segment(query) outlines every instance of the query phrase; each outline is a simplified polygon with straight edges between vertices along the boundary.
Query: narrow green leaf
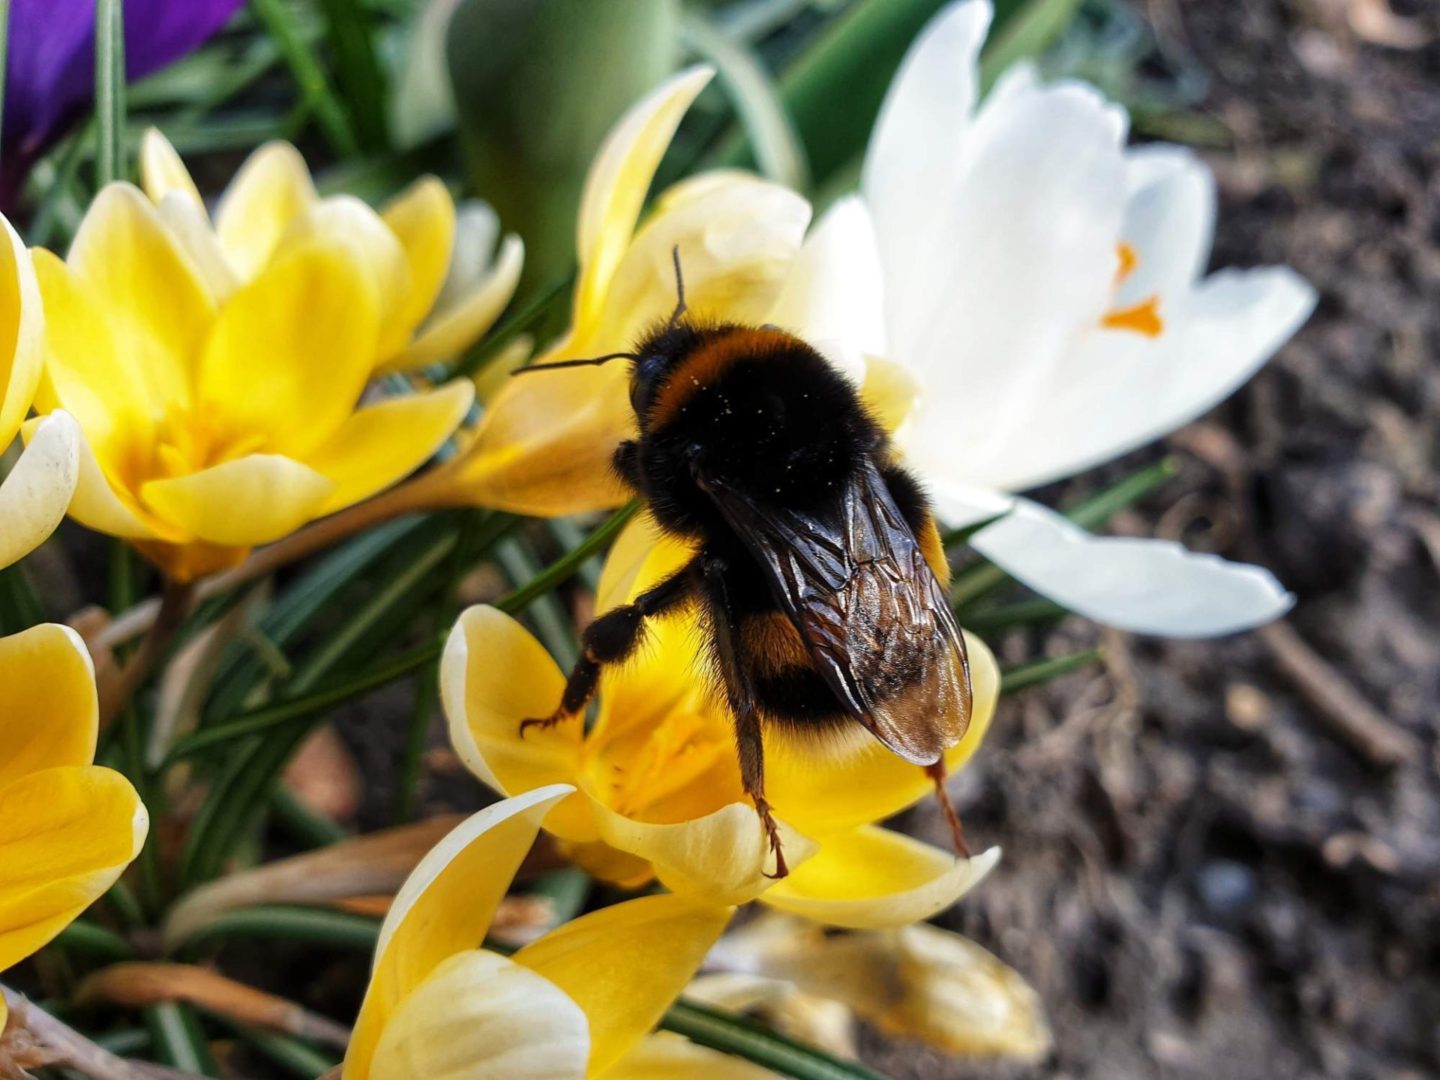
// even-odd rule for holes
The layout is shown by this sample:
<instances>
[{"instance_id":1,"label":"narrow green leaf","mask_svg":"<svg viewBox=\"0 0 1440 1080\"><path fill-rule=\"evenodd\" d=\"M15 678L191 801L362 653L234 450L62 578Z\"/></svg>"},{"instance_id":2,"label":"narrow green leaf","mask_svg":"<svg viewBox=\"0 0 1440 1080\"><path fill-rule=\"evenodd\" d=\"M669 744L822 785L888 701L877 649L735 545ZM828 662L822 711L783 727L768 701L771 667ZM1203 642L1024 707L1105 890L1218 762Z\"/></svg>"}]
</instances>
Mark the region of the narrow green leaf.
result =
<instances>
[{"instance_id":1,"label":"narrow green leaf","mask_svg":"<svg viewBox=\"0 0 1440 1080\"><path fill-rule=\"evenodd\" d=\"M980 83L982 92L992 87L1000 75L1016 62L1038 56L1058 40L1079 10L1080 0L1027 0L1012 17L992 31L980 62Z\"/></svg>"},{"instance_id":2,"label":"narrow green leaf","mask_svg":"<svg viewBox=\"0 0 1440 1080\"><path fill-rule=\"evenodd\" d=\"M274 40L301 90L303 102L312 108L322 130L334 149L344 157L358 154L359 145L347 111L333 89L311 44L301 32L291 11L281 0L251 0L251 6Z\"/></svg>"},{"instance_id":3,"label":"narrow green leaf","mask_svg":"<svg viewBox=\"0 0 1440 1080\"><path fill-rule=\"evenodd\" d=\"M567 299L575 280L573 268L570 273L535 291L523 307L493 331L480 343L457 360L446 378L476 375L501 354L508 345L522 334L530 330L558 309L561 300Z\"/></svg>"},{"instance_id":4,"label":"narrow green leaf","mask_svg":"<svg viewBox=\"0 0 1440 1080\"><path fill-rule=\"evenodd\" d=\"M1064 607L1044 597L1037 597L1006 604L981 608L965 613L965 628L977 632L992 632L1018 625L1030 625L1058 620L1069 613Z\"/></svg>"},{"instance_id":5,"label":"narrow green leaf","mask_svg":"<svg viewBox=\"0 0 1440 1080\"><path fill-rule=\"evenodd\" d=\"M591 532L584 542L553 563L524 586L515 590L498 601L495 606L505 612L513 614L527 607L536 597L549 591L570 577L593 554L607 547L640 508L640 500L634 500L617 511L601 525Z\"/></svg>"},{"instance_id":6,"label":"narrow green leaf","mask_svg":"<svg viewBox=\"0 0 1440 1080\"><path fill-rule=\"evenodd\" d=\"M135 958L137 952L128 940L115 932L83 919L77 919L64 928L55 939L55 943L87 955L111 961L123 961Z\"/></svg>"},{"instance_id":7,"label":"narrow green leaf","mask_svg":"<svg viewBox=\"0 0 1440 1080\"><path fill-rule=\"evenodd\" d=\"M152 1044L151 1034L144 1029L134 1028L126 1028L92 1036L92 1041L111 1053L123 1057L131 1057L144 1054Z\"/></svg>"},{"instance_id":8,"label":"narrow green leaf","mask_svg":"<svg viewBox=\"0 0 1440 1080\"><path fill-rule=\"evenodd\" d=\"M378 940L380 920L349 913L316 908L281 905L262 905L227 912L208 923L184 943L182 955L192 956L205 947L236 940L293 941L347 951L372 953Z\"/></svg>"},{"instance_id":9,"label":"narrow green leaf","mask_svg":"<svg viewBox=\"0 0 1440 1080\"><path fill-rule=\"evenodd\" d=\"M526 619L533 625L536 635L562 669L568 670L578 658L579 654L575 637L573 621L554 594L537 595L530 601ZM517 538L510 538L495 547L494 558L515 587L520 587L539 578L541 569L528 547Z\"/></svg>"},{"instance_id":10,"label":"narrow green leaf","mask_svg":"<svg viewBox=\"0 0 1440 1080\"><path fill-rule=\"evenodd\" d=\"M348 834L345 829L330 818L305 805L286 783L277 783L272 791L270 805L275 821L301 843L310 848L324 847L344 839Z\"/></svg>"},{"instance_id":11,"label":"narrow green leaf","mask_svg":"<svg viewBox=\"0 0 1440 1080\"><path fill-rule=\"evenodd\" d=\"M277 1032L264 1030L237 1023L222 1015L211 1014L222 1026L236 1033L242 1041L251 1046L285 1073L303 1080L313 1080L340 1062L337 1056L320 1051L297 1039Z\"/></svg>"},{"instance_id":12,"label":"narrow green leaf","mask_svg":"<svg viewBox=\"0 0 1440 1080\"><path fill-rule=\"evenodd\" d=\"M123 0L95 0L96 36L95 59L95 99L98 122L97 172L102 184L123 179L126 175L124 155L125 108L125 72Z\"/></svg>"},{"instance_id":13,"label":"narrow green leaf","mask_svg":"<svg viewBox=\"0 0 1440 1080\"><path fill-rule=\"evenodd\" d=\"M752 151L763 175L798 191L809 190L809 171L804 152L776 85L751 51L723 35L704 17L695 12L683 17L681 26L682 40L697 54L716 68L723 86L730 97L749 140Z\"/></svg>"},{"instance_id":14,"label":"narrow green leaf","mask_svg":"<svg viewBox=\"0 0 1440 1080\"><path fill-rule=\"evenodd\" d=\"M1104 654L1099 647L1056 658L1050 658L1029 662L1003 671L1001 675L1001 695L1008 695L1049 681L1100 661Z\"/></svg>"},{"instance_id":15,"label":"narrow green leaf","mask_svg":"<svg viewBox=\"0 0 1440 1080\"><path fill-rule=\"evenodd\" d=\"M388 145L385 105L387 79L378 62L374 46L374 15L357 0L321 0L325 12L328 38L337 73L337 81L346 101L350 103L354 125L364 146L370 150L383 149Z\"/></svg>"},{"instance_id":16,"label":"narrow green leaf","mask_svg":"<svg viewBox=\"0 0 1440 1080\"><path fill-rule=\"evenodd\" d=\"M13 634L45 621L45 612L34 592L23 563L18 563L0 570L0 636Z\"/></svg>"},{"instance_id":17,"label":"narrow green leaf","mask_svg":"<svg viewBox=\"0 0 1440 1080\"><path fill-rule=\"evenodd\" d=\"M1066 517L1082 528L1093 529L1102 527L1116 514L1139 501L1158 489L1178 473L1178 464L1173 458L1167 457L1130 475L1090 497L1062 511Z\"/></svg>"},{"instance_id":18,"label":"narrow green leaf","mask_svg":"<svg viewBox=\"0 0 1440 1080\"><path fill-rule=\"evenodd\" d=\"M791 1039L734 1014L682 1000L669 1008L660 1025L663 1029L677 1033L700 1045L742 1058L796 1080L886 1080L883 1076L856 1062L844 1061L825 1052Z\"/></svg>"},{"instance_id":19,"label":"narrow green leaf","mask_svg":"<svg viewBox=\"0 0 1440 1080\"><path fill-rule=\"evenodd\" d=\"M153 1045L162 1064L188 1073L214 1077L220 1074L211 1054L198 1020L190 1006L174 1002L166 1002L148 1007L143 1011Z\"/></svg>"}]
</instances>

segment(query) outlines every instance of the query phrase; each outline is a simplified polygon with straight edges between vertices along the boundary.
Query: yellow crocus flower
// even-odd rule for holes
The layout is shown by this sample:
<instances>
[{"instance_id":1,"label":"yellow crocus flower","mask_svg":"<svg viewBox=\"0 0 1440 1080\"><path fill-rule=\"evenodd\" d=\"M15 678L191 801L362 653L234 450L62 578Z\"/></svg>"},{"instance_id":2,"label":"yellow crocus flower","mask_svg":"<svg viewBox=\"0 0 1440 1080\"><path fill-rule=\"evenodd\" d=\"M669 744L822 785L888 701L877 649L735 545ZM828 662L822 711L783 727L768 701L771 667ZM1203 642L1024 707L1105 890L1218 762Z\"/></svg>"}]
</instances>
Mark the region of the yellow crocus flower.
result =
<instances>
[{"instance_id":1,"label":"yellow crocus flower","mask_svg":"<svg viewBox=\"0 0 1440 1080\"><path fill-rule=\"evenodd\" d=\"M13 563L43 542L63 517L77 481L79 432L69 415L57 414L40 426L32 442L0 485L0 569ZM9 221L0 215L4 235L0 247L0 454L12 443L30 409L40 380L43 362L44 319L41 299L30 257Z\"/></svg>"},{"instance_id":2,"label":"yellow crocus flower","mask_svg":"<svg viewBox=\"0 0 1440 1080\"><path fill-rule=\"evenodd\" d=\"M712 951L705 967L711 972L696 979L686 991L687 998L719 1007L748 1012L756 1007L779 1018L808 1016L816 1004L839 1005L892 1036L916 1039L952 1056L995 1057L1030 1063L1041 1061L1050 1050L1051 1035L1040 997L1017 972L981 946L959 934L925 923L886 930L838 934L782 913L768 913L725 935Z\"/></svg>"},{"instance_id":3,"label":"yellow crocus flower","mask_svg":"<svg viewBox=\"0 0 1440 1080\"><path fill-rule=\"evenodd\" d=\"M512 234L499 243L499 223L491 208L475 201L457 209L445 185L436 176L424 176L378 211L351 195L320 197L302 155L289 143L271 142L252 153L218 201L213 227L204 202L178 154L160 132L151 128L142 139L140 161L142 186L220 301L257 277L303 238L327 236L354 247L378 290L374 367L379 371L405 370L452 358L474 343L511 300L521 271L524 244Z\"/></svg>"},{"instance_id":4,"label":"yellow crocus flower","mask_svg":"<svg viewBox=\"0 0 1440 1080\"><path fill-rule=\"evenodd\" d=\"M187 580L238 562L248 550L386 488L425 462L457 427L473 399L473 385L463 379L432 391L360 404L380 358L392 295L380 287L371 248L344 229L308 227L303 220L277 234L261 259L252 255L266 220L260 179L235 182L221 207L219 237L243 236L252 260L228 279L193 206L177 191L164 195L158 207L136 188L120 182L105 186L86 213L65 261L40 249L33 256L46 311L46 367L36 404L43 413L63 408L76 418L84 437L71 516L93 529L128 539L176 580Z\"/></svg>"},{"instance_id":5,"label":"yellow crocus flower","mask_svg":"<svg viewBox=\"0 0 1440 1080\"><path fill-rule=\"evenodd\" d=\"M762 322L774 305L809 222L809 203L791 190L744 173L727 171L701 174L667 189L642 224L639 218L654 175L683 115L714 73L700 66L676 75L630 109L607 137L587 178L578 220L577 249L579 268L570 329L537 362L622 349L673 310L677 299L671 249L681 250L690 316ZM439 501L477 504L525 514L555 516L619 505L626 497L609 468L615 445L633 426L626 365L615 364L512 379L491 400L467 450L445 472L448 493Z\"/></svg>"},{"instance_id":6,"label":"yellow crocus flower","mask_svg":"<svg viewBox=\"0 0 1440 1080\"><path fill-rule=\"evenodd\" d=\"M148 829L148 813L130 782L117 772L93 764L98 732L98 703L90 656L79 636L67 627L45 624L0 640L0 971L10 967L45 945L109 888L142 848ZM4 1028L5 1006L0 999L0 1029Z\"/></svg>"},{"instance_id":7,"label":"yellow crocus flower","mask_svg":"<svg viewBox=\"0 0 1440 1080\"><path fill-rule=\"evenodd\" d=\"M481 947L496 909L535 838L545 814L570 794L566 786L547 786L485 808L455 828L419 864L399 891L382 927L372 975L343 1067L343 1080L410 1080L417 1077L524 1080L633 1080L660 1075L704 1075L726 1080L760 1080L773 1074L670 1036L646 1036L689 980L729 920L732 909L672 895L651 896L612 906L574 920L506 957Z\"/></svg>"},{"instance_id":8,"label":"yellow crocus flower","mask_svg":"<svg viewBox=\"0 0 1440 1080\"><path fill-rule=\"evenodd\" d=\"M753 899L832 925L867 928L903 925L933 915L953 903L988 872L1000 855L995 848L967 860L874 824L931 795L933 783L923 770L896 757L857 726L856 738L824 747L790 742L780 730L766 733L766 793L780 825L791 874L778 882L765 876L770 855L764 833L741 784L731 716L704 679L703 637L694 615L655 619L640 655L602 675L598 716L588 733L577 720L520 735L521 720L550 714L564 689L564 675L543 648L519 623L491 607L465 611L452 633L441 666L441 689L453 745L471 772L504 795L562 782L578 789L551 812L544 824L579 865L616 884L637 887L655 877L677 892L735 904ZM621 534L606 564L596 604L600 612L623 603L691 557L683 545L658 538L643 518ZM947 768L957 770L980 745L993 714L1000 679L993 657L980 639L967 635L974 688L974 715L967 736L946 754Z\"/></svg>"}]
</instances>

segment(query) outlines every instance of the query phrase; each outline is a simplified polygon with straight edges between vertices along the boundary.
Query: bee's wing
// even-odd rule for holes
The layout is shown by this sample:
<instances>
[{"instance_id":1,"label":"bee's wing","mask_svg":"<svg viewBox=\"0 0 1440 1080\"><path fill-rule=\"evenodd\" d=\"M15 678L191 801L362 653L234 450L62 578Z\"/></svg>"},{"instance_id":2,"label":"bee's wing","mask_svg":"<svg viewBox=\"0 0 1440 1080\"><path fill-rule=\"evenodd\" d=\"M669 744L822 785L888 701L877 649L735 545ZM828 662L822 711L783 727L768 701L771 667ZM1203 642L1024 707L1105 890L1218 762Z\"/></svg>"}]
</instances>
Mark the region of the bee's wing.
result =
<instances>
[{"instance_id":1,"label":"bee's wing","mask_svg":"<svg viewBox=\"0 0 1440 1080\"><path fill-rule=\"evenodd\" d=\"M916 764L931 764L963 737L971 714L971 684L964 642L945 593L874 464L867 461L824 518L756 501L718 481L703 477L700 482L765 572L776 597L803 636L814 664L846 709L892 751Z\"/></svg>"}]
</instances>

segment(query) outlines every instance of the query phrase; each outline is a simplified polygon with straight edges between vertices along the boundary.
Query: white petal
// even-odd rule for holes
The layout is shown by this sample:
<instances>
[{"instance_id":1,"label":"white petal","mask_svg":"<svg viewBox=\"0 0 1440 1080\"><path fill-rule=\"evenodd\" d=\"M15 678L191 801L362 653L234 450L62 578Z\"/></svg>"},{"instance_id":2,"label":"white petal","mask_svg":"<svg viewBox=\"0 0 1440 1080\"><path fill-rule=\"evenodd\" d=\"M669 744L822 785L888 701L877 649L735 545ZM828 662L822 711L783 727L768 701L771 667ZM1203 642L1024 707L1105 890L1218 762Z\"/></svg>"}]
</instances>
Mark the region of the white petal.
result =
<instances>
[{"instance_id":1,"label":"white petal","mask_svg":"<svg viewBox=\"0 0 1440 1080\"><path fill-rule=\"evenodd\" d=\"M987 103L970 127L954 187L904 241L904 262L885 261L889 358L913 369L923 390L913 420L912 443L924 446L927 458L965 460L964 477L988 482L978 463L1003 460L1017 443L1031 442L1038 434L1030 421L1035 402L1049 393L1077 332L1097 322L1110 303L1124 200L1123 163L1115 111L1098 93L1077 83L1015 91L997 103ZM883 244L891 242L877 216Z\"/></svg>"},{"instance_id":2,"label":"white petal","mask_svg":"<svg viewBox=\"0 0 1440 1080\"><path fill-rule=\"evenodd\" d=\"M1248 629L1284 615L1294 600L1266 569L1228 562L1216 556L1193 554L1173 542L1131 538L1092 536L1052 511L1022 499L1011 514L973 536L971 546L1024 584L1076 612L1102 623L1135 632L1175 637L1211 637Z\"/></svg>"},{"instance_id":3,"label":"white petal","mask_svg":"<svg viewBox=\"0 0 1440 1080\"><path fill-rule=\"evenodd\" d=\"M903 265L909 244L929 226L953 187L953 175L978 94L978 55L993 15L988 0L974 0L949 6L933 18L911 46L888 91L867 150L861 185L875 218L886 267Z\"/></svg>"},{"instance_id":4,"label":"white petal","mask_svg":"<svg viewBox=\"0 0 1440 1080\"><path fill-rule=\"evenodd\" d=\"M8 475L0 481L0 568L11 565L44 542L64 517L76 485L79 467L80 429L67 413L57 411L41 421L29 443Z\"/></svg>"},{"instance_id":5,"label":"white petal","mask_svg":"<svg viewBox=\"0 0 1440 1080\"><path fill-rule=\"evenodd\" d=\"M1164 436L1217 404L1245 382L1306 321L1317 299L1313 288L1289 268L1274 267L1248 271L1228 270L1216 274L1170 305L1165 328L1157 339L1126 331L1093 329L1070 354L1046 393L1035 398L1021 438L1002 457L970 458L974 477L1007 490L1021 490L1073 474Z\"/></svg>"},{"instance_id":6,"label":"white petal","mask_svg":"<svg viewBox=\"0 0 1440 1080\"><path fill-rule=\"evenodd\" d=\"M963 475L963 461L954 463L954 468L947 468L944 462L931 463L907 457L905 464L924 476L924 485L938 519L951 529L963 528L1008 512L1016 500L1011 496L967 482L950 474Z\"/></svg>"},{"instance_id":7,"label":"white petal","mask_svg":"<svg viewBox=\"0 0 1440 1080\"><path fill-rule=\"evenodd\" d=\"M400 1002L383 1029L368 1075L374 1080L583 1080L590 1049L587 1018L579 1006L545 977L486 950L457 953L441 962L427 979Z\"/></svg>"},{"instance_id":8,"label":"white petal","mask_svg":"<svg viewBox=\"0 0 1440 1080\"><path fill-rule=\"evenodd\" d=\"M858 385L865 376L865 355L885 355L883 280L873 226L864 202L853 196L836 203L811 230L795 259L768 321L810 342Z\"/></svg>"},{"instance_id":9,"label":"white petal","mask_svg":"<svg viewBox=\"0 0 1440 1080\"><path fill-rule=\"evenodd\" d=\"M1114 306L1121 309L1158 293L1162 301L1190 290L1206 267L1213 241L1216 201L1214 175L1189 149L1159 144L1132 149L1125 156L1127 198L1121 238L1134 249L1139 261L1115 297Z\"/></svg>"}]
</instances>

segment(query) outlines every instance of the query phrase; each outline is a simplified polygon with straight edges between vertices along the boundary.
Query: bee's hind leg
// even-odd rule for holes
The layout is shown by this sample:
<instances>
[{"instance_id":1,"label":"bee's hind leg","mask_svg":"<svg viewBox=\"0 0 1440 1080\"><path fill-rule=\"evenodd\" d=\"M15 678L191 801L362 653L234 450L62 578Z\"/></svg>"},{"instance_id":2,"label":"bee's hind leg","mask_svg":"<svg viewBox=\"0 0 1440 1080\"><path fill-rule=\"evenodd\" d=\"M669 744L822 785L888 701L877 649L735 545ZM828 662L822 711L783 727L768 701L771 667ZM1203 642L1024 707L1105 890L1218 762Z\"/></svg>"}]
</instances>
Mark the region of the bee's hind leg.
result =
<instances>
[{"instance_id":1,"label":"bee's hind leg","mask_svg":"<svg viewBox=\"0 0 1440 1080\"><path fill-rule=\"evenodd\" d=\"M743 789L753 802L775 861L774 873L765 876L778 880L786 877L789 873L777 824L765 795L764 782L764 750L760 719L753 688L737 653L738 631L734 621L724 578L726 564L720 558L710 557L704 562L704 582L713 624L713 634L718 665L722 674L727 701L734 720L738 757Z\"/></svg>"},{"instance_id":2,"label":"bee's hind leg","mask_svg":"<svg viewBox=\"0 0 1440 1080\"><path fill-rule=\"evenodd\" d=\"M560 705L548 717L525 719L520 723L519 734L523 737L529 728L547 729L567 719L579 717L594 694L604 665L622 661L634 652L642 640L644 620L678 607L691 599L695 593L698 563L693 560L638 597L631 603L615 608L593 621L582 635L582 653L569 675Z\"/></svg>"},{"instance_id":3,"label":"bee's hind leg","mask_svg":"<svg viewBox=\"0 0 1440 1080\"><path fill-rule=\"evenodd\" d=\"M934 783L937 800L951 832L955 851L961 856L968 859L971 855L965 836L963 826L946 789L945 783L947 776L947 771L944 758L942 757L934 763L924 767L926 773Z\"/></svg>"}]
</instances>

